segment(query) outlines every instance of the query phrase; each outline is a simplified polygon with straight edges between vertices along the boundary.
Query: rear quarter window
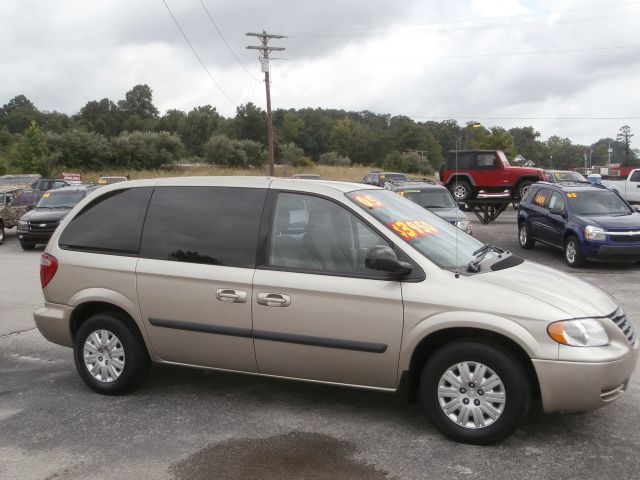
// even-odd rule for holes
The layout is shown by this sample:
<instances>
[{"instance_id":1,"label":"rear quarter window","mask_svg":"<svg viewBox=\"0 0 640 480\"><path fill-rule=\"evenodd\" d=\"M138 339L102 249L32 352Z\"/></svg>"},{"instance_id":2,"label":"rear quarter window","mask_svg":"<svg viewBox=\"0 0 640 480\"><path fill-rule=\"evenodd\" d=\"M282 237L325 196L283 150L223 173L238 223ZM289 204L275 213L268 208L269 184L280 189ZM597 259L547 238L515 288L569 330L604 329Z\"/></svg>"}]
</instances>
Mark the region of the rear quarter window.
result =
<instances>
[{"instance_id":1,"label":"rear quarter window","mask_svg":"<svg viewBox=\"0 0 640 480\"><path fill-rule=\"evenodd\" d=\"M140 241L144 219L153 187L143 187L127 189L115 190L99 197L86 206L71 221L62 233L59 240L59 246L64 249L90 251L105 253L132 255L139 254Z\"/></svg>"}]
</instances>

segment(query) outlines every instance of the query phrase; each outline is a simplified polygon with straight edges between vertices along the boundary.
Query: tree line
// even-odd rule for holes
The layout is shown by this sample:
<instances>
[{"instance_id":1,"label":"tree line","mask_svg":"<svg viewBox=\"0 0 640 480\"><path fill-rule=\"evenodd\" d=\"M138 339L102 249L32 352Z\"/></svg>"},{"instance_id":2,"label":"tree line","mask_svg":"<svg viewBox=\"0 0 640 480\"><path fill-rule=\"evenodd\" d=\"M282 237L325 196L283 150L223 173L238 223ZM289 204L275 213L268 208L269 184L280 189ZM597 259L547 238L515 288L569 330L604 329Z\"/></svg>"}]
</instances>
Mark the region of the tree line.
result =
<instances>
[{"instance_id":1,"label":"tree line","mask_svg":"<svg viewBox=\"0 0 640 480\"><path fill-rule=\"evenodd\" d=\"M25 95L18 95L0 108L0 174L8 172L38 172L46 176L63 169L102 170L110 168L153 169L178 163L204 163L232 167L261 167L266 161L266 112L252 103L238 106L234 117L225 118L211 105L198 106L187 112L172 108L161 115L153 103L152 89L147 85L136 85L117 103L107 98L89 101L74 115L39 110ZM273 114L276 162L297 166L311 166L317 163L346 166L355 163L414 173L429 174L438 168L450 150L470 148L502 149L512 161L518 154L544 168L570 168L584 165L584 155L588 155L593 165L607 164L609 144L613 150L611 162L634 166L640 162L640 151L631 148L631 128L623 125L615 138L602 138L589 145L575 144L568 138L553 136L543 141L539 132L532 126L507 129L497 126L487 127L474 122L460 124L454 120L420 122L405 116L394 116L366 111L355 112L338 109L305 108L275 110Z\"/></svg>"}]
</instances>

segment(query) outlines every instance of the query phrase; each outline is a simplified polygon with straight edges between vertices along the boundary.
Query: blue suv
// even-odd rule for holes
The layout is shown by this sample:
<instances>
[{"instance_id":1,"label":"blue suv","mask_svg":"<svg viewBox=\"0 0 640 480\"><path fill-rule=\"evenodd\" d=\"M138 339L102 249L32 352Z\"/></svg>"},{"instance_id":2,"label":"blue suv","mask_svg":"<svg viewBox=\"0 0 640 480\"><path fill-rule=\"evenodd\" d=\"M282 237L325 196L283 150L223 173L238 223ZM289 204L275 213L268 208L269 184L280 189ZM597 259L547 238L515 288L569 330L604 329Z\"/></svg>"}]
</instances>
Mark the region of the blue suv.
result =
<instances>
[{"instance_id":1,"label":"blue suv","mask_svg":"<svg viewBox=\"0 0 640 480\"><path fill-rule=\"evenodd\" d=\"M532 249L537 241L563 250L565 262L572 267L582 267L587 259L613 259L640 260L640 213L629 205L619 194L601 185L593 185L585 183L556 183L538 182L532 186L520 203L518 213L519 245L525 249Z\"/></svg>"}]
</instances>

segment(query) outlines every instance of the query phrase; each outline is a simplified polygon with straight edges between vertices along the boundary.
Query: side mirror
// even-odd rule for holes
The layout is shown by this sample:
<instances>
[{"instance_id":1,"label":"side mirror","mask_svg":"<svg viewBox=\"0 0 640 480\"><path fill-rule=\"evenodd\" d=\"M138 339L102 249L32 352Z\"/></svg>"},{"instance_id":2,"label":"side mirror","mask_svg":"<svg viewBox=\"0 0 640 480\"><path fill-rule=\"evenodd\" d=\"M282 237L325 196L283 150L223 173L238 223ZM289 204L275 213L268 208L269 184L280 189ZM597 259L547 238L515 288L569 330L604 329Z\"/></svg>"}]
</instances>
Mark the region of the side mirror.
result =
<instances>
[{"instance_id":1,"label":"side mirror","mask_svg":"<svg viewBox=\"0 0 640 480\"><path fill-rule=\"evenodd\" d=\"M370 269L392 273L401 276L405 276L412 272L412 266L407 262L403 262L398 259L393 249L387 246L375 246L370 249L367 254L365 260L365 266Z\"/></svg>"},{"instance_id":2,"label":"side mirror","mask_svg":"<svg viewBox=\"0 0 640 480\"><path fill-rule=\"evenodd\" d=\"M633 207L633 208L635 211L640 213L640 206L636 206L638 205L634 206Z\"/></svg>"},{"instance_id":3,"label":"side mirror","mask_svg":"<svg viewBox=\"0 0 640 480\"><path fill-rule=\"evenodd\" d=\"M29 211L33 210L35 206L33 205L29 205L25 208L27 208L27 211Z\"/></svg>"},{"instance_id":4,"label":"side mirror","mask_svg":"<svg viewBox=\"0 0 640 480\"><path fill-rule=\"evenodd\" d=\"M464 202L457 202L458 208L461 210L466 211L467 209L467 204Z\"/></svg>"}]
</instances>

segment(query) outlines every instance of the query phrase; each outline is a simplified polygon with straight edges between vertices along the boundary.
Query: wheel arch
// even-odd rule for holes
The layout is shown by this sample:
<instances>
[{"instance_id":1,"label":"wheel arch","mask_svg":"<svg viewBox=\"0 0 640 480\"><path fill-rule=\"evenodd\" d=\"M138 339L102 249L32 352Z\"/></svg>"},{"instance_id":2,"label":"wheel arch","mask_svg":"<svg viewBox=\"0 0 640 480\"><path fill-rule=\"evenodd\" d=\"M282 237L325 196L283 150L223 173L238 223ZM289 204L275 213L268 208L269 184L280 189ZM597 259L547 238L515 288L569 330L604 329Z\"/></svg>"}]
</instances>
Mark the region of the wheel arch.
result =
<instances>
[{"instance_id":1,"label":"wheel arch","mask_svg":"<svg viewBox=\"0 0 640 480\"><path fill-rule=\"evenodd\" d=\"M477 185L472 176L466 173L455 173L451 174L447 182L447 186L449 186L455 183L456 179L462 179L467 181L474 187L478 186Z\"/></svg>"},{"instance_id":2,"label":"wheel arch","mask_svg":"<svg viewBox=\"0 0 640 480\"><path fill-rule=\"evenodd\" d=\"M532 394L536 398L540 398L540 389L538 377L530 357L522 346L512 339L502 334L486 329L475 327L456 327L447 328L433 332L422 339L413 350L408 370L402 373L401 390L410 403L416 401L421 371L436 350L441 346L447 343L458 340L468 340L488 344L506 350L515 356L522 364L525 369Z\"/></svg>"}]
</instances>

